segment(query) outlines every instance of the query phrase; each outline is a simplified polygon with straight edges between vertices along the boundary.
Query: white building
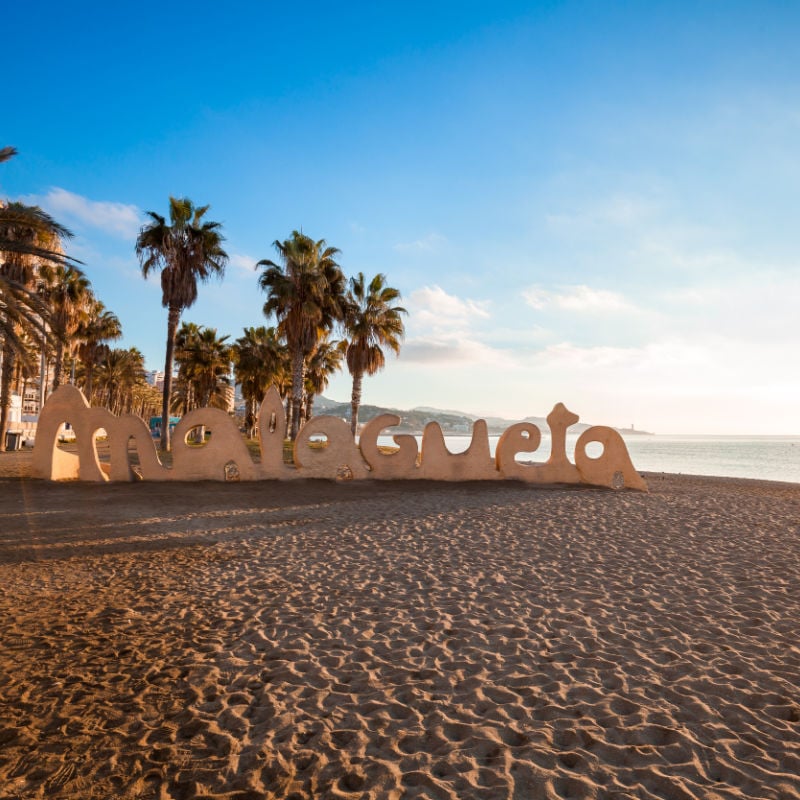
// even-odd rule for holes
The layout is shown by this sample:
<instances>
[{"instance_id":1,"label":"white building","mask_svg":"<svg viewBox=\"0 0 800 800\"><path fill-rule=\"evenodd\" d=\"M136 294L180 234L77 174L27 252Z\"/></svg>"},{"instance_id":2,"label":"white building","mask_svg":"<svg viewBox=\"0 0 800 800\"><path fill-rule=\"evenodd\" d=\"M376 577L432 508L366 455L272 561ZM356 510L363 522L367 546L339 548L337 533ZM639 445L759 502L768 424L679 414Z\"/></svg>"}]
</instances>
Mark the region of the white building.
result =
<instances>
[{"instance_id":1,"label":"white building","mask_svg":"<svg viewBox=\"0 0 800 800\"><path fill-rule=\"evenodd\" d=\"M228 385L224 387L223 391L226 399L226 404L225 409L227 413L231 414L235 413L235 390L233 386Z\"/></svg>"},{"instance_id":2,"label":"white building","mask_svg":"<svg viewBox=\"0 0 800 800\"><path fill-rule=\"evenodd\" d=\"M145 372L145 379L147 383L161 391L163 391L164 383L164 371L153 370Z\"/></svg>"}]
</instances>

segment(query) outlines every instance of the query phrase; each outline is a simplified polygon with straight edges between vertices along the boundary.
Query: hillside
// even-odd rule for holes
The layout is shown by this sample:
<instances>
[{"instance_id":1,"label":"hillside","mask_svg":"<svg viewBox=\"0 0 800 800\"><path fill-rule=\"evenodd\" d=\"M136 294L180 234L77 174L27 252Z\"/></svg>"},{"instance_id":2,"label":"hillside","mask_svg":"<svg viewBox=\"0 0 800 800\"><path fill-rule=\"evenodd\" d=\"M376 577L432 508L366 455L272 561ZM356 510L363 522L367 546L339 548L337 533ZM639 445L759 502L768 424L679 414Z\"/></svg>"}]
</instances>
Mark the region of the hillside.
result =
<instances>
[{"instance_id":1,"label":"hillside","mask_svg":"<svg viewBox=\"0 0 800 800\"><path fill-rule=\"evenodd\" d=\"M511 425L520 421L529 422L536 425L544 432L548 429L546 418L538 416L529 416L521 420L511 420L491 416L481 417L454 410L443 410L430 407L418 407L406 410L368 405L362 405L359 409L359 422L363 424L382 414L391 413L400 417L401 423L395 431L416 434L421 434L426 424L432 421L439 423L444 433L449 435L470 434L474 420L481 418L486 420L490 435L500 435ZM318 414L325 414L339 417L349 422L351 413L350 404L336 401L322 396L316 396L313 410ZM574 432L581 432L592 425L578 422L569 429ZM625 428L624 433L630 434L653 435L645 432Z\"/></svg>"}]
</instances>

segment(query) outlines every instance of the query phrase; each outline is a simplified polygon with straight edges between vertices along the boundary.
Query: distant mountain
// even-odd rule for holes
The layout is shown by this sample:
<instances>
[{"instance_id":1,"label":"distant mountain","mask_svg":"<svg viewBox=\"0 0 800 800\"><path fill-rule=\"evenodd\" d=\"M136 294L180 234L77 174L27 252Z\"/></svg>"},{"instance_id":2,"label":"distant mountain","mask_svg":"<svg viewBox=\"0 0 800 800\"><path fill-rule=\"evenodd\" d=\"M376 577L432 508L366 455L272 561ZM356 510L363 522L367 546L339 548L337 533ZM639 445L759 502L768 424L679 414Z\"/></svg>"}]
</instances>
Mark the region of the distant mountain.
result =
<instances>
[{"instance_id":1,"label":"distant mountain","mask_svg":"<svg viewBox=\"0 0 800 800\"><path fill-rule=\"evenodd\" d=\"M322 395L315 395L314 400L314 412L324 411L327 413L329 409L345 405L347 404L330 399Z\"/></svg>"},{"instance_id":2,"label":"distant mountain","mask_svg":"<svg viewBox=\"0 0 800 800\"><path fill-rule=\"evenodd\" d=\"M399 432L421 434L428 423L432 421L439 423L444 433L452 435L469 434L476 419L485 419L490 434L497 435L502 433L511 425L520 421L528 422L537 426L544 432L548 430L546 418L538 416L529 416L521 420L509 420L504 418L487 416L482 417L455 410L444 410L431 407L417 407L407 410L365 405L359 407L359 422L363 424L382 414L391 413L400 417L401 421L396 430ZM314 399L314 411L342 418L349 422L351 414L350 403L339 402L320 395ZM569 429L574 432L582 432L592 425L578 422ZM627 434L653 435L645 432L631 429L617 429Z\"/></svg>"}]
</instances>

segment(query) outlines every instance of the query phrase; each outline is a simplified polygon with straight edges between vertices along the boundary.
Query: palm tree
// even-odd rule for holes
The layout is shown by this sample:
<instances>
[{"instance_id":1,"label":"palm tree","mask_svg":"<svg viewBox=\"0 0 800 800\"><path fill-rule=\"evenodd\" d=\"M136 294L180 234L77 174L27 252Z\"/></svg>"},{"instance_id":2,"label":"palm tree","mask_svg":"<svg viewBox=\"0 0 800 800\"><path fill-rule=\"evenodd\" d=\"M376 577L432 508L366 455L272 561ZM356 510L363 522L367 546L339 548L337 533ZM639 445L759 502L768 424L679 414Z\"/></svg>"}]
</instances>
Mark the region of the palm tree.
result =
<instances>
[{"instance_id":1,"label":"palm tree","mask_svg":"<svg viewBox=\"0 0 800 800\"><path fill-rule=\"evenodd\" d=\"M183 362L188 359L188 354L184 358L185 354L200 334L201 326L191 322L183 322L176 333L174 350L175 360L178 365L177 375L170 401L170 411L184 415L197 407L194 390L194 385L187 375L187 371Z\"/></svg>"},{"instance_id":2,"label":"palm tree","mask_svg":"<svg viewBox=\"0 0 800 800\"><path fill-rule=\"evenodd\" d=\"M26 353L30 353L29 340L35 334L39 336L46 334L45 321L49 319L50 310L47 304L39 295L4 275L0 263L0 340L5 358L8 349L13 357L24 357Z\"/></svg>"},{"instance_id":3,"label":"palm tree","mask_svg":"<svg viewBox=\"0 0 800 800\"><path fill-rule=\"evenodd\" d=\"M16 382L18 392L20 380L35 375L35 355L37 342L47 337L46 321L49 316L49 309L42 299L22 285L4 276L0 268L0 453L6 449L6 435L10 414L12 390Z\"/></svg>"},{"instance_id":4,"label":"palm tree","mask_svg":"<svg viewBox=\"0 0 800 800\"><path fill-rule=\"evenodd\" d=\"M148 384L142 375L142 379L137 381L130 391L130 412L137 415L147 422L149 418L157 415L161 404L161 392L155 387Z\"/></svg>"},{"instance_id":5,"label":"palm tree","mask_svg":"<svg viewBox=\"0 0 800 800\"><path fill-rule=\"evenodd\" d=\"M34 259L56 263L81 263L63 254L61 241L72 238L73 234L66 228L58 223L38 206L30 206L16 202L6 203L0 201L0 264L3 268L5 276L24 284L30 283L34 267ZM8 160L18 153L13 147L2 147L0 151L0 163ZM22 277L19 270L23 270L27 280Z\"/></svg>"},{"instance_id":6,"label":"palm tree","mask_svg":"<svg viewBox=\"0 0 800 800\"><path fill-rule=\"evenodd\" d=\"M61 245L62 240L72 238L72 233L37 206L29 206L17 202L5 203L0 202L0 252L6 265L29 270L33 270L35 265L34 259L60 264L77 264L82 263L64 254Z\"/></svg>"},{"instance_id":7,"label":"palm tree","mask_svg":"<svg viewBox=\"0 0 800 800\"><path fill-rule=\"evenodd\" d=\"M304 422L313 417L313 405L315 396L322 393L326 389L330 379L334 373L340 371L346 348L346 342L335 340L331 341L327 335L320 342L308 361L306 376L306 400L304 410Z\"/></svg>"},{"instance_id":8,"label":"palm tree","mask_svg":"<svg viewBox=\"0 0 800 800\"><path fill-rule=\"evenodd\" d=\"M216 329L184 323L177 336L176 359L179 364L178 378L179 398L184 405L185 413L194 408L211 406L227 410L227 389L230 385L231 353L230 347L226 343L228 336L218 338ZM200 425L195 434L196 441L203 442L205 438L205 427Z\"/></svg>"},{"instance_id":9,"label":"palm tree","mask_svg":"<svg viewBox=\"0 0 800 800\"><path fill-rule=\"evenodd\" d=\"M345 283L345 278L335 258L339 252L336 248L328 247L324 239L315 241L301 232L294 231L290 239L273 242L281 261L280 265L268 259L260 260L257 265L265 268L259 279L259 285L267 294L268 298L264 306L264 315L274 314L278 322L278 330L286 339L290 354L292 367L292 406L290 438L295 439L298 433L305 380L306 360L313 352L322 335L333 328L334 324L342 318Z\"/></svg>"},{"instance_id":10,"label":"palm tree","mask_svg":"<svg viewBox=\"0 0 800 800\"><path fill-rule=\"evenodd\" d=\"M385 275L378 273L367 286L363 273L359 272L357 276L350 279L345 326L347 338L346 361L353 380L351 403L351 429L355 438L358 427L358 412L361 401L362 380L364 375L373 375L385 366L385 357L382 347L389 347L395 354L399 353L401 340L404 334L404 326L401 315L407 313L405 308L391 304L402 297L397 289L387 286Z\"/></svg>"},{"instance_id":11,"label":"palm tree","mask_svg":"<svg viewBox=\"0 0 800 800\"><path fill-rule=\"evenodd\" d=\"M50 318L50 308L29 286L8 276L9 272L15 274L9 263L0 261L0 452L5 451L13 383L23 372L30 373L34 370L32 342L38 342L43 349L49 336L47 323Z\"/></svg>"},{"instance_id":12,"label":"palm tree","mask_svg":"<svg viewBox=\"0 0 800 800\"><path fill-rule=\"evenodd\" d=\"M75 335L79 329L88 319L88 310L95 301L90 281L81 270L73 266L43 264L39 272L40 278L39 291L51 307L50 327L55 339L55 360L53 382L53 390L57 389L63 381L65 355L72 356L73 349L76 345Z\"/></svg>"},{"instance_id":13,"label":"palm tree","mask_svg":"<svg viewBox=\"0 0 800 800\"><path fill-rule=\"evenodd\" d=\"M216 329L184 322L176 341L176 359L179 364L179 376L190 388L191 404L187 411L197 407L213 406L224 408L227 402L225 388L231 383L229 378L232 357L230 346L226 344L228 336L218 337Z\"/></svg>"},{"instance_id":14,"label":"palm tree","mask_svg":"<svg viewBox=\"0 0 800 800\"><path fill-rule=\"evenodd\" d=\"M108 348L96 366L97 393L101 404L115 414L125 413L132 410L137 392L146 386L144 378L144 358L141 352L135 348L126 349Z\"/></svg>"},{"instance_id":15,"label":"palm tree","mask_svg":"<svg viewBox=\"0 0 800 800\"><path fill-rule=\"evenodd\" d=\"M111 311L107 310L102 302L92 297L89 302L86 317L76 332L76 337L79 341L78 354L84 367L83 378L83 387L85 396L91 405L92 401L94 368L101 355L108 346L106 342L119 339L122 335L122 329L119 319Z\"/></svg>"},{"instance_id":16,"label":"palm tree","mask_svg":"<svg viewBox=\"0 0 800 800\"><path fill-rule=\"evenodd\" d=\"M275 328L261 326L244 328L244 335L236 340L231 349L234 366L235 381L240 385L246 405L245 422L248 438L253 438L257 418L258 408L270 386L274 383L282 394L286 378L285 370L286 346L280 339Z\"/></svg>"},{"instance_id":17,"label":"palm tree","mask_svg":"<svg viewBox=\"0 0 800 800\"><path fill-rule=\"evenodd\" d=\"M41 262L60 264L79 263L63 254L61 240L71 238L72 234L41 209L15 202L7 203L0 202L0 344L2 351L2 371L0 379L0 452L5 450L13 380L18 371L18 359L28 360L30 354L21 344L24 333L43 339L47 336L44 321L48 314L47 306L33 294L36 271ZM17 154L13 147L2 147L0 151L0 164Z\"/></svg>"},{"instance_id":18,"label":"palm tree","mask_svg":"<svg viewBox=\"0 0 800 800\"><path fill-rule=\"evenodd\" d=\"M162 428L161 447L165 452L170 450L169 418L175 338L182 311L192 306L197 297L198 280L203 282L214 276L222 277L228 257L222 246L221 223L202 220L210 206L195 207L189 198L178 199L170 197L170 224L161 216L153 212L147 212L152 221L142 228L136 241L136 251L145 278L156 270L161 270L162 306L168 309L167 335L162 408Z\"/></svg>"}]
</instances>

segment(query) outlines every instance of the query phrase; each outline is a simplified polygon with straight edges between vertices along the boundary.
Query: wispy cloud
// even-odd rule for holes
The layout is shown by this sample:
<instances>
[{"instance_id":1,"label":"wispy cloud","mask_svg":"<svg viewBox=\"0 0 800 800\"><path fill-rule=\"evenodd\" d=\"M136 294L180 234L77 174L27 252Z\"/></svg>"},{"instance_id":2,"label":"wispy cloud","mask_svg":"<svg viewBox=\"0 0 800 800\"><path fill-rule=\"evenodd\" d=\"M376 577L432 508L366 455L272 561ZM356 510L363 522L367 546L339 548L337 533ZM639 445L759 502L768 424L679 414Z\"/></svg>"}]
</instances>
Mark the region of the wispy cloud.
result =
<instances>
[{"instance_id":1,"label":"wispy cloud","mask_svg":"<svg viewBox=\"0 0 800 800\"><path fill-rule=\"evenodd\" d=\"M438 250L447 242L447 238L439 234L432 232L422 238L408 242L398 243L393 246L393 249L398 252L433 252Z\"/></svg>"},{"instance_id":2,"label":"wispy cloud","mask_svg":"<svg viewBox=\"0 0 800 800\"><path fill-rule=\"evenodd\" d=\"M442 336L440 337L414 337L406 342L401 352L401 359L407 363L451 365L471 364L475 366L490 363L494 365L507 360L506 356L493 348L474 339Z\"/></svg>"},{"instance_id":3,"label":"wispy cloud","mask_svg":"<svg viewBox=\"0 0 800 800\"><path fill-rule=\"evenodd\" d=\"M652 198L637 194L618 193L599 199L590 205L566 212L552 212L545 215L545 223L554 233L571 235L577 232L589 232L596 229L612 227L627 228L640 225L654 217L659 210L660 203Z\"/></svg>"},{"instance_id":4,"label":"wispy cloud","mask_svg":"<svg viewBox=\"0 0 800 800\"><path fill-rule=\"evenodd\" d=\"M135 205L109 201L95 201L61 188L55 186L45 196L31 196L25 200L39 205L65 224L77 223L102 230L115 237L127 240L135 240L143 221L143 215L139 208Z\"/></svg>"},{"instance_id":5,"label":"wispy cloud","mask_svg":"<svg viewBox=\"0 0 800 800\"><path fill-rule=\"evenodd\" d=\"M430 331L443 331L462 330L475 320L489 318L488 302L463 299L448 293L438 285L424 287L413 291L409 297L408 306L414 327Z\"/></svg>"},{"instance_id":6,"label":"wispy cloud","mask_svg":"<svg viewBox=\"0 0 800 800\"><path fill-rule=\"evenodd\" d=\"M502 352L486 344L476 330L479 325L490 318L488 302L462 298L448 293L438 285L421 287L411 293L408 299L409 318L407 326L409 335L402 352L403 361L430 364L485 363L503 360Z\"/></svg>"},{"instance_id":7,"label":"wispy cloud","mask_svg":"<svg viewBox=\"0 0 800 800\"><path fill-rule=\"evenodd\" d=\"M255 265L259 259L253 257L246 254L236 253L229 253L229 264L238 271L246 274L252 277L255 271Z\"/></svg>"}]
</instances>

